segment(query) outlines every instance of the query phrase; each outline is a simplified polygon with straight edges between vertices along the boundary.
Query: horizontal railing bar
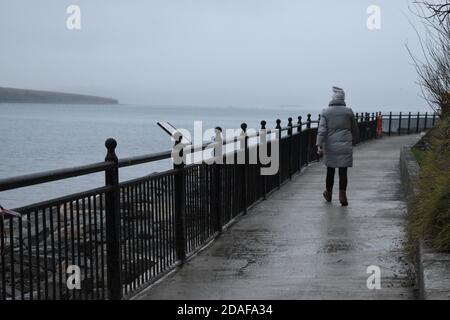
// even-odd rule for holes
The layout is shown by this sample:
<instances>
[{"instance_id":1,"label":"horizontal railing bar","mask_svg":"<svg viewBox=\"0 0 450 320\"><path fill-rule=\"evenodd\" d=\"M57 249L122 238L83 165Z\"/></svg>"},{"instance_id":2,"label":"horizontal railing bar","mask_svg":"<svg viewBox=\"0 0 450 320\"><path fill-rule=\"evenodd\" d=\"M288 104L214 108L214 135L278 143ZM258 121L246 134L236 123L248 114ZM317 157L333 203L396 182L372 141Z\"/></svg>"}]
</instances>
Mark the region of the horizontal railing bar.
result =
<instances>
[{"instance_id":1,"label":"horizontal railing bar","mask_svg":"<svg viewBox=\"0 0 450 320\"><path fill-rule=\"evenodd\" d=\"M101 187L68 195L32 204L18 208L13 210L23 214L27 212L34 211L51 207L51 206L60 205L65 203L69 203L78 200L76 199L81 199L96 195L99 195L107 192L111 190L112 186L105 186Z\"/></svg>"},{"instance_id":2,"label":"horizontal railing bar","mask_svg":"<svg viewBox=\"0 0 450 320\"><path fill-rule=\"evenodd\" d=\"M167 150L169 151L165 151L157 153L139 156L124 158L119 160L118 162L118 166L119 168L131 166L141 164L157 161L171 158L171 150Z\"/></svg>"},{"instance_id":3,"label":"horizontal railing bar","mask_svg":"<svg viewBox=\"0 0 450 320\"><path fill-rule=\"evenodd\" d=\"M229 158L232 158L231 154L233 154L233 158L238 154L243 152L243 150L238 148L237 149L227 152L223 153L222 155L223 161L223 165L232 164L236 164L234 163L228 163L225 161ZM185 165L184 169L188 169L199 165L205 164L206 162L205 160L214 158L212 155L211 157L190 163L186 165ZM251 148L257 147L255 146L257 145L252 145L248 147Z\"/></svg>"},{"instance_id":4,"label":"horizontal railing bar","mask_svg":"<svg viewBox=\"0 0 450 320\"><path fill-rule=\"evenodd\" d=\"M437 115L437 113L430 113L424 114L426 113L420 113L419 116L422 117L426 117L424 116L431 117L434 115L438 116ZM393 115L387 114L382 114L382 117L387 117L392 116L392 117L396 116L397 117L401 115L399 114L391 114ZM408 117L409 113L410 112L406 112L401 114L402 117ZM417 119L417 113L411 112L411 117L416 117ZM375 118L377 115L378 114L375 114ZM360 114L359 116L361 116Z\"/></svg>"},{"instance_id":5,"label":"horizontal railing bar","mask_svg":"<svg viewBox=\"0 0 450 320\"><path fill-rule=\"evenodd\" d=\"M2 179L0 181L0 191L4 191L31 186L44 183L52 182L64 179L76 177L85 175L104 171L114 166L114 162L100 162L97 163L81 166L70 168L60 169L25 175L10 178Z\"/></svg>"},{"instance_id":6,"label":"horizontal railing bar","mask_svg":"<svg viewBox=\"0 0 450 320\"><path fill-rule=\"evenodd\" d=\"M135 184L152 179L157 179L162 177L169 176L176 173L177 169L169 169L171 170L166 170L161 172L157 172L141 177L129 180L124 181L119 183L119 186L122 187L129 186Z\"/></svg>"},{"instance_id":7,"label":"horizontal railing bar","mask_svg":"<svg viewBox=\"0 0 450 320\"><path fill-rule=\"evenodd\" d=\"M408 115L396 116L393 115L391 118L393 120L395 120L401 118L402 120L404 119L408 119L409 117ZM423 116L420 116L419 119L424 119L426 118L431 120L433 117L433 115L428 115L427 117ZM416 119L418 118L417 115L411 115L410 119ZM382 118L389 121L389 116L385 117ZM374 122L376 120L375 118Z\"/></svg>"},{"instance_id":8,"label":"horizontal railing bar","mask_svg":"<svg viewBox=\"0 0 450 320\"><path fill-rule=\"evenodd\" d=\"M214 144L213 140L212 142L208 143L204 143L200 145L188 145L183 148L183 152L192 153L194 153L202 151L206 149L206 148L212 144ZM224 142L223 145L225 144Z\"/></svg>"}]
</instances>

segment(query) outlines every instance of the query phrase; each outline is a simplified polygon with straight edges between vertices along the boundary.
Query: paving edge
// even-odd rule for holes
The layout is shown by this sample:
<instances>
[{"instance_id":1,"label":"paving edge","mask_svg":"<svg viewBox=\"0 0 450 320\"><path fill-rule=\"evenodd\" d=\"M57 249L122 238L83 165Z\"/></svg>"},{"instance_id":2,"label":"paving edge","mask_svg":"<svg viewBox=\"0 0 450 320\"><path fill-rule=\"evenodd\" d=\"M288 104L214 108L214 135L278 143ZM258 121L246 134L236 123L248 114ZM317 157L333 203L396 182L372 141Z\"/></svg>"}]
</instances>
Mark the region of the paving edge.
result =
<instances>
[{"instance_id":1,"label":"paving edge","mask_svg":"<svg viewBox=\"0 0 450 320\"><path fill-rule=\"evenodd\" d=\"M414 245L413 255L416 280L416 284L418 291L418 298L422 300L429 300L433 299L440 300L444 299L446 300L450 299L450 253L440 253L434 252L424 239L420 239ZM405 192L408 204L408 213L411 210L410 205L411 199L418 191L419 172L420 168L411 150L411 146L406 146L401 149L400 156L400 173L402 185Z\"/></svg>"}]
</instances>

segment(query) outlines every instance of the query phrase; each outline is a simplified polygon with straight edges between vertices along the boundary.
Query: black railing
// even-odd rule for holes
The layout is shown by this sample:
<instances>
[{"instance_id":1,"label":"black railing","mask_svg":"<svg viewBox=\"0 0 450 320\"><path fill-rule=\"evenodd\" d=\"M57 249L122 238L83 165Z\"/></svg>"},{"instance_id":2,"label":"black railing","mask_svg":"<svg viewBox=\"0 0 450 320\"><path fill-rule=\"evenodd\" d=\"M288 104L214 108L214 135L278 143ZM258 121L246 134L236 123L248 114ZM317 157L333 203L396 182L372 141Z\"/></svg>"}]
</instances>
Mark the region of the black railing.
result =
<instances>
[{"instance_id":1,"label":"black railing","mask_svg":"<svg viewBox=\"0 0 450 320\"><path fill-rule=\"evenodd\" d=\"M123 159L118 159L115 153L116 141L110 138L106 142L107 154L104 162L73 168L46 172L0 180L0 192L100 172L105 172L105 186L84 192L70 195L15 209L22 217L0 214L0 300L19 299L120 299L132 296L180 264L215 237L238 216L246 213L248 208L278 188L309 163L318 160L315 144L319 120L313 120L309 114L305 122L300 116L295 124L290 117L286 127L282 127L280 119L276 121L276 130L267 130L265 121L261 121L261 128L270 135L279 132L279 169L276 175L261 175L259 170L268 164L248 162L250 152L261 147L261 131L253 134L246 132L246 125L242 124L242 136L223 141L223 146L233 143L239 143L239 147L230 153L223 155L224 164L207 164L203 162L176 166L170 170L123 182L119 182L119 168L157 161L171 158L171 151ZM402 120L407 119L407 133L418 132L435 124L435 114L431 123L427 123L428 115L413 117L409 113L408 118L383 115L383 123L388 119L388 134L392 134L393 122L398 118L398 133L404 133ZM357 143L377 137L377 116L366 114L356 114L360 134ZM75 266L80 273L80 287L72 288L75 283L67 271L69 266ZM204 145L183 148L184 154L206 149ZM238 164L236 159L244 153L246 159L244 164ZM274 140L268 139L268 151Z\"/></svg>"},{"instance_id":2,"label":"black railing","mask_svg":"<svg viewBox=\"0 0 450 320\"><path fill-rule=\"evenodd\" d=\"M404 134L417 133L421 131L424 131L435 126L437 119L437 113L429 114L426 112L423 114L418 113L414 113L402 114L403 113L393 114L391 111L388 115L383 115L383 132L390 136L394 134L399 135Z\"/></svg>"}]
</instances>

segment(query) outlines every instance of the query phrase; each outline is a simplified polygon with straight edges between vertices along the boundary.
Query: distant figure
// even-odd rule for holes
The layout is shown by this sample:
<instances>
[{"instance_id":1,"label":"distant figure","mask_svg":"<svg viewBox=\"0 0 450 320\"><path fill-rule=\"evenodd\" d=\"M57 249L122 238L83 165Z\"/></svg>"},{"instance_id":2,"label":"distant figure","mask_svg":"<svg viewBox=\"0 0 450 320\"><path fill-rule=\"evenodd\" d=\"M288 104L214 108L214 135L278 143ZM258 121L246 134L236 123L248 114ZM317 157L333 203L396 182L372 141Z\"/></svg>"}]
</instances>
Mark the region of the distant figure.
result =
<instances>
[{"instance_id":1,"label":"distant figure","mask_svg":"<svg viewBox=\"0 0 450 320\"><path fill-rule=\"evenodd\" d=\"M347 168L353 166L353 152L352 147L354 138L358 137L358 127L352 109L346 107L344 90L338 87L333 87L333 97L329 104L329 108L323 110L321 115L316 143L319 155L324 155L324 162L327 167L326 184L326 189L323 194L326 201L331 203L332 197L332 192L334 183L335 169L338 168L339 172L339 200L342 206L347 206L348 202L346 193L347 185Z\"/></svg>"}]
</instances>

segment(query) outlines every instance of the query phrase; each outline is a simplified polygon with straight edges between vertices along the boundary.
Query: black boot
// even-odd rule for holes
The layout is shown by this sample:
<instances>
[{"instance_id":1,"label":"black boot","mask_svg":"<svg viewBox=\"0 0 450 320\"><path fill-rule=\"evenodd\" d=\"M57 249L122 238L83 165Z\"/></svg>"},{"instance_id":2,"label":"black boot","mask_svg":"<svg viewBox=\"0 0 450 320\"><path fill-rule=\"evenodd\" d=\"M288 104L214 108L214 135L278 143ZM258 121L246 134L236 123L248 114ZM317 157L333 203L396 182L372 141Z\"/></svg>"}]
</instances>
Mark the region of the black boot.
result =
<instances>
[{"instance_id":1,"label":"black boot","mask_svg":"<svg viewBox=\"0 0 450 320\"><path fill-rule=\"evenodd\" d=\"M346 191L341 191L343 190L339 191L339 200L342 206L348 206L348 202L346 194Z\"/></svg>"},{"instance_id":2,"label":"black boot","mask_svg":"<svg viewBox=\"0 0 450 320\"><path fill-rule=\"evenodd\" d=\"M326 190L323 192L323 196L327 202L331 202L332 200L332 192L330 192Z\"/></svg>"}]
</instances>

